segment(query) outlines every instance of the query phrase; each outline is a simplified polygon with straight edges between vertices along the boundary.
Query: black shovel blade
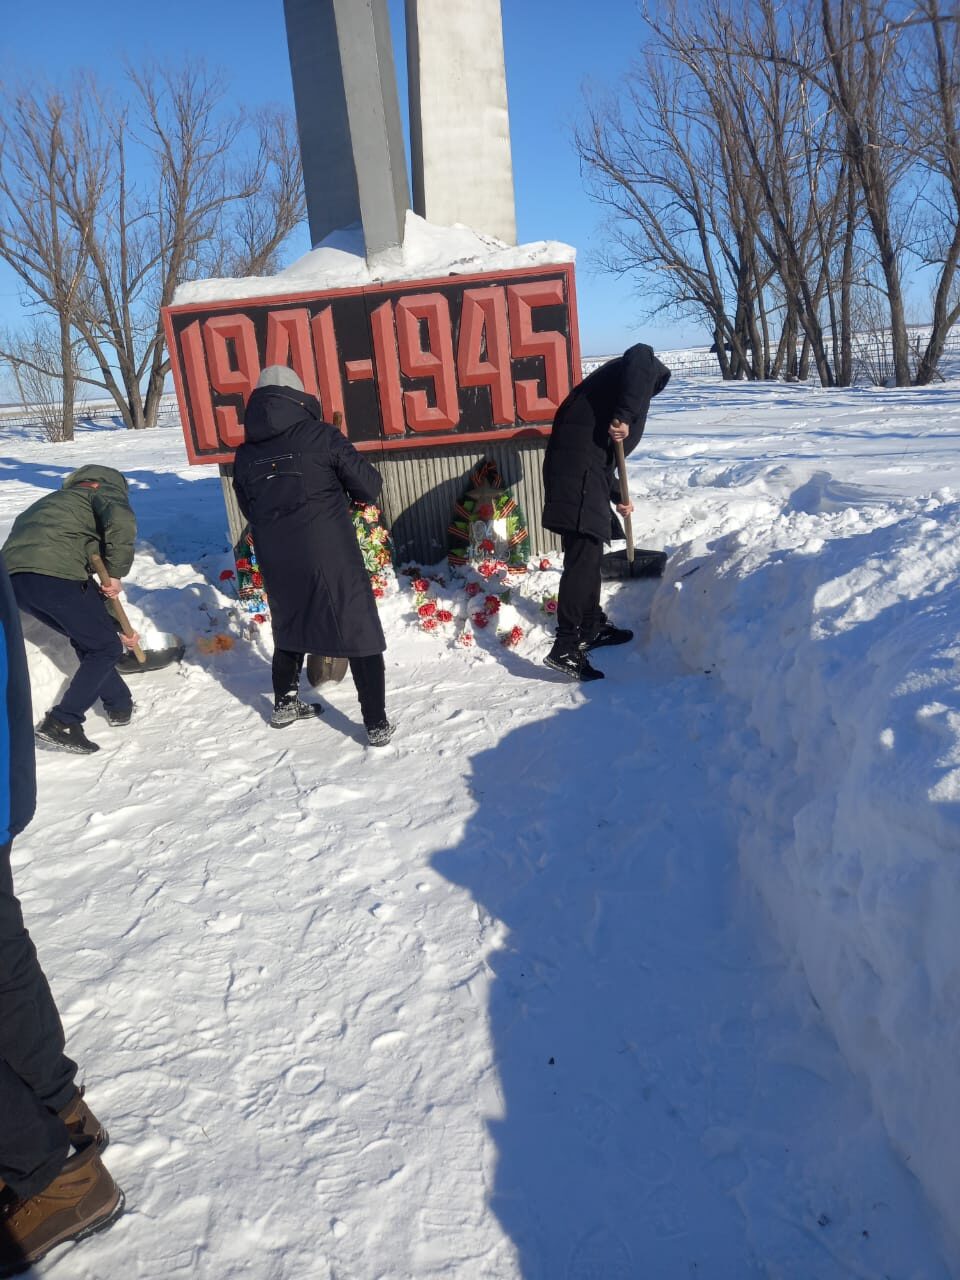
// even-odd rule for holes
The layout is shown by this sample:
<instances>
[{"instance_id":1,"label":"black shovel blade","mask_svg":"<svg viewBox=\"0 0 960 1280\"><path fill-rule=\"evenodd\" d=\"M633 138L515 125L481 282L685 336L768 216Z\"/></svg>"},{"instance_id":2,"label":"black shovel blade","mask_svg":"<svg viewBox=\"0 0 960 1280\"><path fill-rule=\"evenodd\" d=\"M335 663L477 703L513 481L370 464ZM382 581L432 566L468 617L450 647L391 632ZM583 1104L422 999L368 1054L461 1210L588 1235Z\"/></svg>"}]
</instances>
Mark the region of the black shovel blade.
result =
<instances>
[{"instance_id":1,"label":"black shovel blade","mask_svg":"<svg viewBox=\"0 0 960 1280\"><path fill-rule=\"evenodd\" d=\"M667 559L666 552L635 548L633 562L628 561L626 550L611 551L603 555L601 562L601 578L605 580L619 580L635 578L662 578Z\"/></svg>"}]
</instances>

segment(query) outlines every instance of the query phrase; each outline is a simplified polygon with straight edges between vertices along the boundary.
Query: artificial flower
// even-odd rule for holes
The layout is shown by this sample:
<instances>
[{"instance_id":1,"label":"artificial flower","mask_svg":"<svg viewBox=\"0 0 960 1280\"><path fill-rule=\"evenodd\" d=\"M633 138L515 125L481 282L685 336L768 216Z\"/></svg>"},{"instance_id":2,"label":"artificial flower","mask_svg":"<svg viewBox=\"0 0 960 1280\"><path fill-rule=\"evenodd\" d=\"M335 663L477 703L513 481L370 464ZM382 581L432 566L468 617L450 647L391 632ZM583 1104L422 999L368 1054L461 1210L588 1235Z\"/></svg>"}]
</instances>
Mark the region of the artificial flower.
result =
<instances>
[{"instance_id":1,"label":"artificial flower","mask_svg":"<svg viewBox=\"0 0 960 1280\"><path fill-rule=\"evenodd\" d=\"M418 613L422 618L432 617L436 612L437 608L435 601L428 601L419 606Z\"/></svg>"}]
</instances>

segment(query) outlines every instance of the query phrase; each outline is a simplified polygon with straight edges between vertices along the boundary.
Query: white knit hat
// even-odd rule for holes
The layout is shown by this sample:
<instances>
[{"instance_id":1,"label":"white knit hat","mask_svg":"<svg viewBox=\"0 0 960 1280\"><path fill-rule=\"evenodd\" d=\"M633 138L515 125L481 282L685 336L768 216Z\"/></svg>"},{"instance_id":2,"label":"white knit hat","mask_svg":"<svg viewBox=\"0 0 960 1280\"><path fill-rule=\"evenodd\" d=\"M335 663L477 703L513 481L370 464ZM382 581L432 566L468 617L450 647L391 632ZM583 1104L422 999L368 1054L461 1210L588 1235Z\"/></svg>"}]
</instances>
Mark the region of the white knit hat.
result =
<instances>
[{"instance_id":1,"label":"white knit hat","mask_svg":"<svg viewBox=\"0 0 960 1280\"><path fill-rule=\"evenodd\" d=\"M305 388L300 378L293 370L286 366L272 365L264 369L261 373L256 384L257 388L262 388L268 386L282 386L304 392Z\"/></svg>"}]
</instances>

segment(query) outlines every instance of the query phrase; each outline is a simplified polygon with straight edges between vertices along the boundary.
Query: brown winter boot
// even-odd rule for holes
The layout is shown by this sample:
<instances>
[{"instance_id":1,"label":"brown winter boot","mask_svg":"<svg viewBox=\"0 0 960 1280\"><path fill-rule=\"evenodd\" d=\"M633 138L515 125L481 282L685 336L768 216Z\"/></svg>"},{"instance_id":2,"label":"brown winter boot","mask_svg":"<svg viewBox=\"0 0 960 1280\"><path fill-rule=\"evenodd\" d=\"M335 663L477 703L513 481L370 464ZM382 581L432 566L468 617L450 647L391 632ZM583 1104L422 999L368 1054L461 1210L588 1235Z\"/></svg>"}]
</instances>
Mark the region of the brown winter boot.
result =
<instances>
[{"instance_id":1,"label":"brown winter boot","mask_svg":"<svg viewBox=\"0 0 960 1280\"><path fill-rule=\"evenodd\" d=\"M27 1200L14 1201L0 1216L0 1278L15 1275L43 1257L53 1248L63 1242L81 1239L111 1224L123 1209L124 1197L100 1159L95 1143L88 1138L81 1149L68 1157L59 1175L42 1191Z\"/></svg>"},{"instance_id":2,"label":"brown winter boot","mask_svg":"<svg viewBox=\"0 0 960 1280\"><path fill-rule=\"evenodd\" d=\"M85 1088L79 1087L71 1099L57 1114L65 1125L72 1142L84 1137L92 1137L99 1153L103 1151L109 1143L109 1134L102 1124L84 1100Z\"/></svg>"}]
</instances>

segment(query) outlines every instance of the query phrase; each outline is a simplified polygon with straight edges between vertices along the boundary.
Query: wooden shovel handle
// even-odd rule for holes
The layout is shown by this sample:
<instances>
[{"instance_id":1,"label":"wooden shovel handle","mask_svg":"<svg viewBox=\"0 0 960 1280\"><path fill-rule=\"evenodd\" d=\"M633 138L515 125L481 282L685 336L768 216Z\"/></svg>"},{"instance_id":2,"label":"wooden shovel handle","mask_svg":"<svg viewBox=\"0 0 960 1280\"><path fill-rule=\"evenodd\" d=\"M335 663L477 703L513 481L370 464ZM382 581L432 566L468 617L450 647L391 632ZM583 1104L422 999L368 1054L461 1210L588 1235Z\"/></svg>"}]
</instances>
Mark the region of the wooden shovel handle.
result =
<instances>
[{"instance_id":1,"label":"wooden shovel handle","mask_svg":"<svg viewBox=\"0 0 960 1280\"><path fill-rule=\"evenodd\" d=\"M623 442L615 439L614 446L618 475L621 503L629 503L629 491L627 477L625 456ZM626 555L628 563L632 563L634 559L634 544L632 526L632 515L623 516L626 540Z\"/></svg>"},{"instance_id":2,"label":"wooden shovel handle","mask_svg":"<svg viewBox=\"0 0 960 1280\"><path fill-rule=\"evenodd\" d=\"M120 625L122 633L129 637L135 634L134 630L119 599L107 599L106 603ZM99 554L94 553L90 557L90 563L102 585L109 585L111 578L102 559ZM146 655L138 642L133 648L134 655L139 663L143 664L146 660Z\"/></svg>"}]
</instances>

